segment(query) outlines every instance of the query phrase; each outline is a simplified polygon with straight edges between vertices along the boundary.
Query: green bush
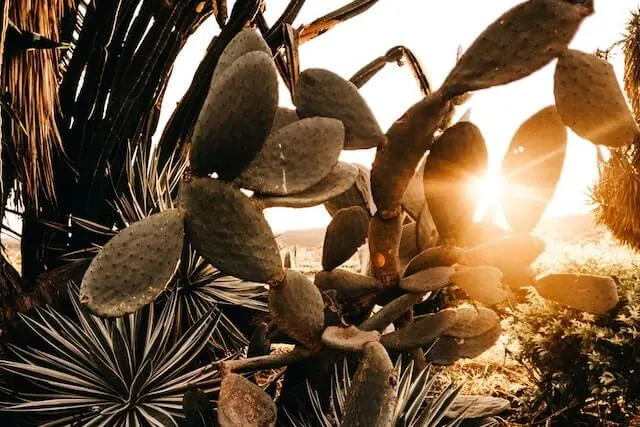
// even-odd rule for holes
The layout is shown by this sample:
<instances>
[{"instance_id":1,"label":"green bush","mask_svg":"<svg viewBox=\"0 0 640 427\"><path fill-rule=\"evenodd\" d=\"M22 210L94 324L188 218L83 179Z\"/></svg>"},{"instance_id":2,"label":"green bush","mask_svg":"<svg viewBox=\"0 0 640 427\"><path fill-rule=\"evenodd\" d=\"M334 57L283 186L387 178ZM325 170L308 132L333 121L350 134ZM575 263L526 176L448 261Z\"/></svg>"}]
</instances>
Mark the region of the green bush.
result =
<instances>
[{"instance_id":1,"label":"green bush","mask_svg":"<svg viewBox=\"0 0 640 427\"><path fill-rule=\"evenodd\" d=\"M638 373L640 366L640 280L635 265L602 265L596 258L585 263L567 266L568 272L577 273L585 272L613 276L617 281L620 302L614 310L602 315L594 315L573 310L543 299L533 291L529 293L527 301L514 308L513 327L507 329L514 342L516 356L528 369L539 387L527 391L523 403L530 410L553 416L564 426L569 418L574 426L578 419L587 419L623 423L636 412L640 402L640 377Z\"/></svg>"}]
</instances>

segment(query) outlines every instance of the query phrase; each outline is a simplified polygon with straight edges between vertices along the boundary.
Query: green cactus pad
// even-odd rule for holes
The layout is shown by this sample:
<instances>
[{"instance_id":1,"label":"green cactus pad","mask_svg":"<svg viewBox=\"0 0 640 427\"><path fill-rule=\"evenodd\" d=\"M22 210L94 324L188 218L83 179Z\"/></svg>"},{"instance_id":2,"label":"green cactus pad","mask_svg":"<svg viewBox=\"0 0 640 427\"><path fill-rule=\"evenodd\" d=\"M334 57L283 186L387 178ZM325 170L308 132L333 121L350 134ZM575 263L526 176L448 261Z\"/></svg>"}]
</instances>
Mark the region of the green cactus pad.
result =
<instances>
[{"instance_id":1,"label":"green cactus pad","mask_svg":"<svg viewBox=\"0 0 640 427\"><path fill-rule=\"evenodd\" d=\"M574 2L563 0L529 0L514 7L498 18L481 33L462 56L443 83L442 90L448 99L452 99L462 94L512 82L525 77L540 69L566 50L585 17L593 13L593 6L591 2Z\"/></svg>"},{"instance_id":2,"label":"green cactus pad","mask_svg":"<svg viewBox=\"0 0 640 427\"><path fill-rule=\"evenodd\" d=\"M440 337L443 332L457 323L457 311L451 308L442 310L436 313L424 315L417 318L411 323L393 332L383 335L380 339L380 343L389 351L406 351L415 348L427 346Z\"/></svg>"},{"instance_id":3,"label":"green cactus pad","mask_svg":"<svg viewBox=\"0 0 640 427\"><path fill-rule=\"evenodd\" d=\"M459 260L460 264L471 266L480 266L487 265L495 267L499 269L504 273L518 271L527 266L531 265L545 250L545 243L541 239L525 234L514 235L484 243L469 249L465 250Z\"/></svg>"},{"instance_id":4,"label":"green cactus pad","mask_svg":"<svg viewBox=\"0 0 640 427\"><path fill-rule=\"evenodd\" d=\"M134 223L120 231L104 246L92 261L83 278L80 289L80 301L93 313L102 317L118 317L132 312L155 300L165 288L175 273L182 253L184 238L184 211L177 209L169 209Z\"/></svg>"},{"instance_id":5,"label":"green cactus pad","mask_svg":"<svg viewBox=\"0 0 640 427\"><path fill-rule=\"evenodd\" d=\"M290 109L282 107L278 107L276 111L273 124L271 129L271 133L273 133L284 127L293 123L299 120L299 118L295 110Z\"/></svg>"},{"instance_id":6,"label":"green cactus pad","mask_svg":"<svg viewBox=\"0 0 640 427\"><path fill-rule=\"evenodd\" d=\"M555 191L562 171L565 157L567 141L567 130L558 113L555 106L550 106L543 109L525 121L519 128L513 137L503 161L501 174L507 185L501 196L501 201L504 213L511 229L518 233L530 233L539 222Z\"/></svg>"},{"instance_id":7,"label":"green cactus pad","mask_svg":"<svg viewBox=\"0 0 640 427\"><path fill-rule=\"evenodd\" d=\"M337 268L330 271L324 271L318 272L315 276L315 283L321 290L328 290L335 289L338 293L338 298L343 299L351 299L359 297L363 295L378 291L383 289L382 285L379 281L372 277Z\"/></svg>"},{"instance_id":8,"label":"green cactus pad","mask_svg":"<svg viewBox=\"0 0 640 427\"><path fill-rule=\"evenodd\" d=\"M264 196L256 195L256 199L264 208L277 207L304 208L320 205L330 199L340 195L349 190L355 184L358 174L358 168L350 164L339 162L329 174L319 182L310 188L299 193L286 196Z\"/></svg>"},{"instance_id":9,"label":"green cactus pad","mask_svg":"<svg viewBox=\"0 0 640 427\"><path fill-rule=\"evenodd\" d=\"M197 120L191 139L190 163L193 173L198 176L205 176L215 172L223 179L230 181L237 177L251 162L258 154L273 124L278 100L278 91L277 70L271 57L262 51L253 51L242 56L230 65L211 86Z\"/></svg>"},{"instance_id":10,"label":"green cactus pad","mask_svg":"<svg viewBox=\"0 0 640 427\"><path fill-rule=\"evenodd\" d=\"M321 346L320 340L324 327L324 304L322 296L317 287L305 276L301 273L293 270L287 270L285 281L270 286L268 301L272 320L284 333L311 350L318 350Z\"/></svg>"},{"instance_id":11,"label":"green cactus pad","mask_svg":"<svg viewBox=\"0 0 640 427\"><path fill-rule=\"evenodd\" d=\"M496 312L488 308L482 307L476 307L477 315L470 319L463 319L467 321L460 320L453 326L445 331L442 335L458 338L472 338L484 334L496 326L500 320Z\"/></svg>"},{"instance_id":12,"label":"green cactus pad","mask_svg":"<svg viewBox=\"0 0 640 427\"><path fill-rule=\"evenodd\" d=\"M427 203L425 202L422 207L421 212L417 221L416 234L416 241L419 252L421 252L436 246L439 238L439 234L430 211Z\"/></svg>"},{"instance_id":13,"label":"green cactus pad","mask_svg":"<svg viewBox=\"0 0 640 427\"><path fill-rule=\"evenodd\" d=\"M376 147L384 142L385 137L372 112L355 85L332 72L324 69L307 69L301 73L298 85L294 95L293 101L297 108L297 112L300 117L328 117L338 119L344 123L345 129L345 139L344 148L348 150L353 149L367 149Z\"/></svg>"},{"instance_id":14,"label":"green cactus pad","mask_svg":"<svg viewBox=\"0 0 640 427\"><path fill-rule=\"evenodd\" d=\"M377 342L370 342L364 346L364 353L354 377L345 402L345 411L341 427L390 427L396 402L395 389L398 378L389 356L383 346Z\"/></svg>"},{"instance_id":15,"label":"green cactus pad","mask_svg":"<svg viewBox=\"0 0 640 427\"><path fill-rule=\"evenodd\" d=\"M512 404L508 400L496 397L486 396L458 395L453 403L446 412L445 418L454 419L476 419L494 416L510 409Z\"/></svg>"},{"instance_id":16,"label":"green cactus pad","mask_svg":"<svg viewBox=\"0 0 640 427\"><path fill-rule=\"evenodd\" d=\"M402 273L402 277L406 277L430 268L444 266L451 266L457 263L464 252L463 249L456 247L438 246L425 250L417 255L411 260Z\"/></svg>"},{"instance_id":17,"label":"green cactus pad","mask_svg":"<svg viewBox=\"0 0 640 427\"><path fill-rule=\"evenodd\" d=\"M272 56L271 50L266 42L260 34L253 30L247 28L240 31L227 45L220 56L214 71L212 81L215 82L217 78L223 74L236 60L248 53L255 51L263 52L268 55Z\"/></svg>"},{"instance_id":18,"label":"green cactus pad","mask_svg":"<svg viewBox=\"0 0 640 427\"><path fill-rule=\"evenodd\" d=\"M593 55L575 50L568 50L559 57L554 78L554 92L557 108L563 122L581 137L590 141L595 144L613 147L619 147L630 144L639 136L640 132L619 85L612 65L608 62Z\"/></svg>"},{"instance_id":19,"label":"green cactus pad","mask_svg":"<svg viewBox=\"0 0 640 427\"><path fill-rule=\"evenodd\" d=\"M194 178L187 182L183 182L181 190L181 203L187 212L186 219L186 229L189 240L200 255L216 268L227 274L241 279L258 282L266 282L282 278L284 274L279 249L268 223L262 214L242 192L225 182L209 178Z\"/></svg>"},{"instance_id":20,"label":"green cactus pad","mask_svg":"<svg viewBox=\"0 0 640 427\"><path fill-rule=\"evenodd\" d=\"M326 201L324 205L331 216L341 209L355 206L359 206L372 215L375 213L375 208L371 194L370 179L370 170L364 166L357 164L358 172L357 179L351 187L345 191Z\"/></svg>"},{"instance_id":21,"label":"green cactus pad","mask_svg":"<svg viewBox=\"0 0 640 427\"><path fill-rule=\"evenodd\" d=\"M503 274L498 268L487 266L481 266L479 267L464 267L454 272L450 277L451 282L460 288L472 299L487 305L493 305L503 302L507 297L507 293L501 282Z\"/></svg>"},{"instance_id":22,"label":"green cactus pad","mask_svg":"<svg viewBox=\"0 0 640 427\"><path fill-rule=\"evenodd\" d=\"M572 274L550 274L534 282L534 286L540 295L544 298L554 301L572 308L591 313L598 314L607 312L615 307L618 303L619 299L615 282L611 277L603 276Z\"/></svg>"},{"instance_id":23,"label":"green cactus pad","mask_svg":"<svg viewBox=\"0 0 640 427\"><path fill-rule=\"evenodd\" d=\"M399 287L409 292L418 293L423 293L440 289L448 285L451 274L455 271L452 267L443 266L445 267L432 267L406 277L404 277L400 280Z\"/></svg>"},{"instance_id":24,"label":"green cactus pad","mask_svg":"<svg viewBox=\"0 0 640 427\"><path fill-rule=\"evenodd\" d=\"M401 203L402 207L413 220L417 222L425 203L423 182L424 168L426 159L426 155L420 162L416 171L409 183L407 188L404 193Z\"/></svg>"},{"instance_id":25,"label":"green cactus pad","mask_svg":"<svg viewBox=\"0 0 640 427\"><path fill-rule=\"evenodd\" d=\"M387 132L387 142L377 149L371 173L371 182L372 196L376 206L382 217L387 218L398 215L401 209L401 202L411 180L420 161L433 142L434 133L441 125L444 118L451 107L451 103L446 101L440 92L434 92L423 99L410 108L402 117L395 122Z\"/></svg>"},{"instance_id":26,"label":"green cactus pad","mask_svg":"<svg viewBox=\"0 0 640 427\"><path fill-rule=\"evenodd\" d=\"M471 180L484 174L487 168L488 154L484 139L479 129L473 124L469 122L459 122L446 130L432 146L425 165L424 180L425 199L441 239L460 239L472 222L476 204L476 200L470 189Z\"/></svg>"},{"instance_id":27,"label":"green cactus pad","mask_svg":"<svg viewBox=\"0 0 640 427\"><path fill-rule=\"evenodd\" d=\"M427 361L437 365L451 365L461 358L474 358L480 355L490 348L497 342L501 335L502 329L499 323L490 330L481 335L470 338L457 338L444 336L440 338L430 351L425 354Z\"/></svg>"},{"instance_id":28,"label":"green cactus pad","mask_svg":"<svg viewBox=\"0 0 640 427\"><path fill-rule=\"evenodd\" d=\"M369 226L369 235L368 240L371 264L374 276L383 283L384 286L394 286L398 278L399 250L403 215L399 215L394 218L386 220L381 218L378 211L375 216L371 219Z\"/></svg>"},{"instance_id":29,"label":"green cactus pad","mask_svg":"<svg viewBox=\"0 0 640 427\"><path fill-rule=\"evenodd\" d=\"M345 328L342 327L330 326L326 328L322 335L322 341L325 346L342 351L347 351L351 352L362 351L365 345L369 342L378 341L380 338L380 333L376 331L362 331L352 325Z\"/></svg>"},{"instance_id":30,"label":"green cactus pad","mask_svg":"<svg viewBox=\"0 0 640 427\"><path fill-rule=\"evenodd\" d=\"M277 409L275 404L269 395L265 392L257 385L240 375L232 373L226 373L223 377L220 387L217 410L218 416L218 422L221 427L235 427L239 426L248 427L272 427L276 426Z\"/></svg>"},{"instance_id":31,"label":"green cactus pad","mask_svg":"<svg viewBox=\"0 0 640 427\"><path fill-rule=\"evenodd\" d=\"M355 206L338 211L331 221L327 228L323 245L322 266L325 271L330 271L339 266L348 260L355 254L359 247L365 243L367 237L369 224L369 214L359 206Z\"/></svg>"},{"instance_id":32,"label":"green cactus pad","mask_svg":"<svg viewBox=\"0 0 640 427\"><path fill-rule=\"evenodd\" d=\"M267 139L258 155L233 183L239 186L266 195L276 195L281 196L299 193L308 189L319 182L329 174L336 165L343 146L344 138L344 128L340 120L318 117L299 120L272 133Z\"/></svg>"}]
</instances>

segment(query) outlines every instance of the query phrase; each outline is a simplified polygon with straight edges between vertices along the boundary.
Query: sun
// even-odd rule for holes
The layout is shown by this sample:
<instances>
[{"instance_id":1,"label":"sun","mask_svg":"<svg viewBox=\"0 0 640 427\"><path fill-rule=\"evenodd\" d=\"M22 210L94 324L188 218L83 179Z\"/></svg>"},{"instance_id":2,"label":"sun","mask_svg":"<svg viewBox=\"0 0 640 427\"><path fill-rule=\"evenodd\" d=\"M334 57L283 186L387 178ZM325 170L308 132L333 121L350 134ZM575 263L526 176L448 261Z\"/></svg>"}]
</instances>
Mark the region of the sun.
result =
<instances>
[{"instance_id":1,"label":"sun","mask_svg":"<svg viewBox=\"0 0 640 427\"><path fill-rule=\"evenodd\" d=\"M498 223L497 212L501 193L504 187L504 182L499 172L491 170L484 175L471 177L469 181L468 189L477 203L474 218L474 222L486 221L494 223ZM486 217L491 214L494 217Z\"/></svg>"}]
</instances>

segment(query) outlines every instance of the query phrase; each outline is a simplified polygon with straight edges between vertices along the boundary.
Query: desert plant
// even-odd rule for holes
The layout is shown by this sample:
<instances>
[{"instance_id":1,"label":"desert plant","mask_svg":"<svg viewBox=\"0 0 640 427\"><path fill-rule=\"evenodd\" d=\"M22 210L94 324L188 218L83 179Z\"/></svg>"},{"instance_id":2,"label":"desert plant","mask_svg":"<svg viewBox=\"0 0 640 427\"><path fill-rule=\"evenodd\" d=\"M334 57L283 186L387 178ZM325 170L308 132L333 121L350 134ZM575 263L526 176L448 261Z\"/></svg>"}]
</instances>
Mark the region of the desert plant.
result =
<instances>
[{"instance_id":1,"label":"desert plant","mask_svg":"<svg viewBox=\"0 0 640 427\"><path fill-rule=\"evenodd\" d=\"M80 306L76 288L70 286L69 291L76 318L69 318L50 308L39 308L34 316L23 316L23 320L40 341L38 345L25 349L9 345L11 358L5 357L0 362L0 369L7 374L15 375L12 381L26 381L31 385L18 388L29 392L11 392L11 402L5 402L0 412L15 415L11 425L34 425L43 421L55 425L79 423L83 425L176 425L183 418L182 405L183 394L190 386L197 385L209 394L217 389L219 382L217 371L196 366L196 360L217 327L219 315L212 309L190 328L181 333L172 333L178 314L178 298L172 297L158 313L153 304L131 315L113 320L104 320L89 314Z\"/></svg>"},{"instance_id":2,"label":"desert plant","mask_svg":"<svg viewBox=\"0 0 640 427\"><path fill-rule=\"evenodd\" d=\"M635 375L629 375L637 369L640 352L637 332L640 325L640 284L635 270L636 266L616 265L604 266L595 258L582 265L569 266L571 272L580 273L587 271L615 276L622 299L614 310L600 315L595 315L577 311L543 299L535 293L530 293L528 302L514 308L513 325L508 329L510 337L517 341L515 356L530 369L539 387L530 389L526 397L528 411L539 412L538 420L555 413L550 419L559 425L596 422L605 420L625 424L637 411L639 406L640 384Z\"/></svg>"}]
</instances>

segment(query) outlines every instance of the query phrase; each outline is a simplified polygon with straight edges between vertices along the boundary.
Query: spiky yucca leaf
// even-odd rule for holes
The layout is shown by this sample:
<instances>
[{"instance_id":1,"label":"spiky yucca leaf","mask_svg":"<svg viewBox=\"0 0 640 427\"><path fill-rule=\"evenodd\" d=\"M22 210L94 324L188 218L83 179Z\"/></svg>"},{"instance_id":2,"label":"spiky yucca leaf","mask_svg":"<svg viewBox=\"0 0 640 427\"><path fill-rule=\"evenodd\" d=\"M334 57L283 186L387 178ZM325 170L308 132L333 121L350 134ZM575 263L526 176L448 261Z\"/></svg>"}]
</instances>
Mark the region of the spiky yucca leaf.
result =
<instances>
[{"instance_id":1,"label":"spiky yucca leaf","mask_svg":"<svg viewBox=\"0 0 640 427\"><path fill-rule=\"evenodd\" d=\"M434 427L438 426L451 427L458 426L464 417L464 413L456 419L443 423L443 419L460 392L462 385L449 384L445 389L439 392L433 389L437 377L431 373L431 368L427 367L415 376L412 361L407 365L403 364L402 358L399 358L394 366L400 380L396 384L395 393L397 397L396 407L391 425L399 427ZM329 427L339 426L344 415L346 398L351 384L351 375L345 358L341 366L335 364L328 412L322 408L318 392L307 383L308 396L313 410L313 414L301 414L293 415L284 408L288 423L295 427L310 427L314 426Z\"/></svg>"},{"instance_id":2,"label":"spiky yucca leaf","mask_svg":"<svg viewBox=\"0 0 640 427\"><path fill-rule=\"evenodd\" d=\"M177 314L178 298L172 297L158 314L152 304L145 309L117 319L101 319L90 314L80 306L76 287L70 287L69 291L76 319L69 318L50 308L39 308L33 317L23 316L24 323L42 340L42 346L25 348L9 346L16 358L0 360L0 369L6 373L13 374L26 381L24 394L17 390L17 400L3 403L0 412L17 414L15 422L22 422L24 416L33 416L40 422L49 425L69 425L72 420L82 426L108 425L113 426L146 425L178 426L183 417L182 406L183 393L192 385L196 385L206 393L212 394L219 386L219 371L206 367L196 367L194 361L201 353L219 323L212 310L186 331L178 334L171 331Z\"/></svg>"}]
</instances>

